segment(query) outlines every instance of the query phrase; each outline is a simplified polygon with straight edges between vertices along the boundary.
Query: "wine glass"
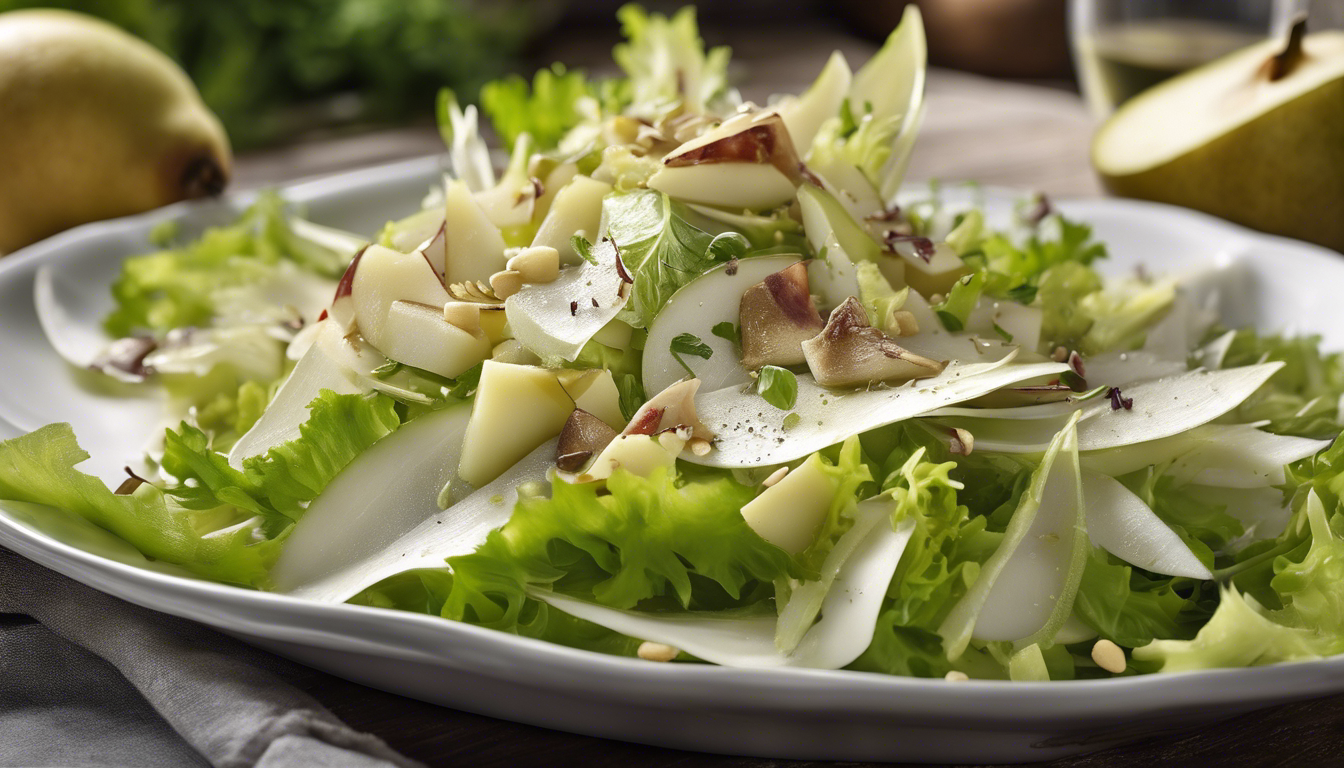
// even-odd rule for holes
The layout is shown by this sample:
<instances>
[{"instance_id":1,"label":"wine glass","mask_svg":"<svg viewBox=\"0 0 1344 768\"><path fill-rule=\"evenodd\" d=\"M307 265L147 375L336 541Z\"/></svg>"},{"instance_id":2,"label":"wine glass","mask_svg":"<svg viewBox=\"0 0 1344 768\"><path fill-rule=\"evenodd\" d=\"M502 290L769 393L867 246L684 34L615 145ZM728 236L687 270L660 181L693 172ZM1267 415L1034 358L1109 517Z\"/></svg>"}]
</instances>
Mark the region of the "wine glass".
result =
<instances>
[{"instance_id":1,"label":"wine glass","mask_svg":"<svg viewBox=\"0 0 1344 768\"><path fill-rule=\"evenodd\" d=\"M1308 28L1338 24L1344 3L1319 1L1308 6L1308 0L1069 0L1069 25L1082 91L1093 113L1102 119L1123 102L1161 81L1273 35L1284 35L1296 15L1309 11Z\"/></svg>"}]
</instances>

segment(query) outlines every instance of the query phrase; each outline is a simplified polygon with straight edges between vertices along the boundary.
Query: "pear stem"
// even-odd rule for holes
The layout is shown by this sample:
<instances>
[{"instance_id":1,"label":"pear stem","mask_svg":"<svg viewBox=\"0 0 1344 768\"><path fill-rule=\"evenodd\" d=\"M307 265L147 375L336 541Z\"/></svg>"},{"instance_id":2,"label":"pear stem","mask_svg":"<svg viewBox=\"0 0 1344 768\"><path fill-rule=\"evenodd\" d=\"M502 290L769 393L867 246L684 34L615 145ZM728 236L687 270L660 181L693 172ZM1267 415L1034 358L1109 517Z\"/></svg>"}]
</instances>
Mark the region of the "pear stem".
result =
<instances>
[{"instance_id":1,"label":"pear stem","mask_svg":"<svg viewBox=\"0 0 1344 768\"><path fill-rule=\"evenodd\" d=\"M1270 81L1276 81L1290 74L1303 59L1302 41L1306 31L1307 18L1305 13L1298 15L1290 30L1288 39L1284 50L1270 58L1268 74Z\"/></svg>"}]
</instances>

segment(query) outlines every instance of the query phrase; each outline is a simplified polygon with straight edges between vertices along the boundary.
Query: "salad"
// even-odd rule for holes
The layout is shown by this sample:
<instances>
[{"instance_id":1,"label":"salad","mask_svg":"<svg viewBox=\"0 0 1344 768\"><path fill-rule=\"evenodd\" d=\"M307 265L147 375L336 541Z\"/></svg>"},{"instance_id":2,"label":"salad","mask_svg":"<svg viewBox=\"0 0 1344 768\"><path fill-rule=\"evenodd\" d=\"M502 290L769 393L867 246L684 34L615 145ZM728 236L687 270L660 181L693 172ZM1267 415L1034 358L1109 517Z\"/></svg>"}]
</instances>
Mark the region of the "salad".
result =
<instances>
[{"instance_id":1,"label":"salad","mask_svg":"<svg viewBox=\"0 0 1344 768\"><path fill-rule=\"evenodd\" d=\"M121 538L146 567L309 599L414 611L613 655L745 667L805 667L959 679L1066 680L1310 660L1344 652L1344 519L1340 411L1344 366L1313 339L1219 326L1236 266L1190 274L1101 277L1105 246L1039 196L1025 199L1011 221L991 221L980 208L949 205L939 189L900 189L924 111L925 39L913 5L878 54L856 71L836 52L807 91L759 105L743 102L727 81L728 50L703 48L690 8L667 18L630 5L618 12L628 40L613 51L626 76L599 82L559 66L487 85L477 108L444 91L438 104L450 170L422 204L369 239L299 219L278 196L263 196L236 222L184 243L169 228L155 233L164 250L126 260L112 290L116 306L97 333L78 328L47 270L36 281L38 311L57 351L154 401L167 423L115 488L77 468L87 457L69 424L54 424L0 444L0 499L44 505L39 514L87 521ZM500 172L479 129L482 109L512 152Z\"/></svg>"}]
</instances>

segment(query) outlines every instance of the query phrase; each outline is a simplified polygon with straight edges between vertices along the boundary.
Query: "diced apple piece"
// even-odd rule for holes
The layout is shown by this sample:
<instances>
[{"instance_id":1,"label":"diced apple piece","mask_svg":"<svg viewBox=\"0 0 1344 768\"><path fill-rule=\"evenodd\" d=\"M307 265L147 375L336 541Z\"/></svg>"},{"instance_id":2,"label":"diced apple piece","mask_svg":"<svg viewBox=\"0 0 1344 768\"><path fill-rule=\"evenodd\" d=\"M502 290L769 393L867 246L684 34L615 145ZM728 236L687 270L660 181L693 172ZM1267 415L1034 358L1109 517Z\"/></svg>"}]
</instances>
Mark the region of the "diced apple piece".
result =
<instances>
[{"instance_id":1,"label":"diced apple piece","mask_svg":"<svg viewBox=\"0 0 1344 768\"><path fill-rule=\"evenodd\" d=\"M927 298L937 294L946 294L959 279L971 272L953 248L944 243L934 243L926 237L893 237L887 243L905 263L904 278L906 283Z\"/></svg>"},{"instance_id":2,"label":"diced apple piece","mask_svg":"<svg viewBox=\"0 0 1344 768\"><path fill-rule=\"evenodd\" d=\"M498 227L493 224L475 200L471 192L462 181L448 181L445 192L446 280L450 282L488 281L491 275L505 268L505 243Z\"/></svg>"},{"instance_id":3,"label":"diced apple piece","mask_svg":"<svg viewBox=\"0 0 1344 768\"><path fill-rule=\"evenodd\" d=\"M555 197L532 242L532 246L548 246L557 250L563 265L578 265L582 260L571 246L571 237L581 233L590 241L595 241L599 231L603 197L612 190L612 185L584 176L578 176L556 192Z\"/></svg>"},{"instance_id":4,"label":"diced apple piece","mask_svg":"<svg viewBox=\"0 0 1344 768\"><path fill-rule=\"evenodd\" d=\"M481 487L501 474L537 447L559 434L574 408L574 402L552 371L544 368L485 361L464 440L464 448L459 467L459 476L474 487Z\"/></svg>"},{"instance_id":5,"label":"diced apple piece","mask_svg":"<svg viewBox=\"0 0 1344 768\"><path fill-rule=\"evenodd\" d=\"M489 357L492 348L485 334L478 329L474 334L446 321L441 308L397 300L391 306L382 329L382 338L374 344L390 359L449 378L453 378Z\"/></svg>"},{"instance_id":6,"label":"diced apple piece","mask_svg":"<svg viewBox=\"0 0 1344 768\"><path fill-rule=\"evenodd\" d=\"M756 211L772 209L792 201L796 192L795 185L774 166L737 162L662 168L648 180L648 186L681 201Z\"/></svg>"},{"instance_id":7,"label":"diced apple piece","mask_svg":"<svg viewBox=\"0 0 1344 768\"><path fill-rule=\"evenodd\" d=\"M903 348L879 329L870 326L864 309L856 298L851 297L832 313L824 330L814 338L802 344L807 363L818 384L835 387L867 385L876 382L901 382L934 376L943 370L944 364L913 353Z\"/></svg>"},{"instance_id":8,"label":"diced apple piece","mask_svg":"<svg viewBox=\"0 0 1344 768\"><path fill-rule=\"evenodd\" d=\"M813 454L801 465L787 474L742 508L743 518L752 529L765 540L791 553L800 553L814 543L818 532L828 513L838 487L836 481L824 471L819 454Z\"/></svg>"},{"instance_id":9,"label":"diced apple piece","mask_svg":"<svg viewBox=\"0 0 1344 768\"><path fill-rule=\"evenodd\" d=\"M825 325L813 302L809 289L807 264L800 262L769 276L743 293L739 306L739 316L743 366L754 369L766 365L786 366L804 363L802 343L816 336Z\"/></svg>"},{"instance_id":10,"label":"diced apple piece","mask_svg":"<svg viewBox=\"0 0 1344 768\"><path fill-rule=\"evenodd\" d=\"M440 279L424 256L418 252L406 254L379 245L370 245L352 266L354 273L351 285L355 325L370 343L382 349L386 340L383 331L383 325L393 301L409 301L441 308L450 299Z\"/></svg>"}]
</instances>

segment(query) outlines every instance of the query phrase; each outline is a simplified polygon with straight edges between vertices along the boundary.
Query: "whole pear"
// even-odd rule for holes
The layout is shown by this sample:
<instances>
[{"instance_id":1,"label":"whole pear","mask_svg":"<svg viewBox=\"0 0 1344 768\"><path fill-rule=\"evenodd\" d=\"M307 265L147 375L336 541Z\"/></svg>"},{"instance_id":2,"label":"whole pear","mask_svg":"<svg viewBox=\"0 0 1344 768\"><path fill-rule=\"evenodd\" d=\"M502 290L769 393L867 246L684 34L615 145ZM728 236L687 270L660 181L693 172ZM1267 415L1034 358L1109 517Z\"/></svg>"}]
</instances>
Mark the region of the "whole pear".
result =
<instances>
[{"instance_id":1,"label":"whole pear","mask_svg":"<svg viewBox=\"0 0 1344 768\"><path fill-rule=\"evenodd\" d=\"M76 13L54 10L24 10L0 15L0 255L77 224L144 211L180 200L218 194L228 182L232 162L228 139L219 121L204 104L191 81L174 62L148 44L107 23Z\"/></svg>"}]
</instances>

